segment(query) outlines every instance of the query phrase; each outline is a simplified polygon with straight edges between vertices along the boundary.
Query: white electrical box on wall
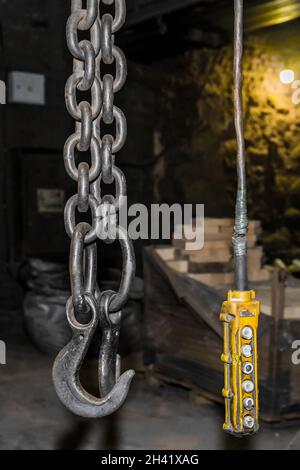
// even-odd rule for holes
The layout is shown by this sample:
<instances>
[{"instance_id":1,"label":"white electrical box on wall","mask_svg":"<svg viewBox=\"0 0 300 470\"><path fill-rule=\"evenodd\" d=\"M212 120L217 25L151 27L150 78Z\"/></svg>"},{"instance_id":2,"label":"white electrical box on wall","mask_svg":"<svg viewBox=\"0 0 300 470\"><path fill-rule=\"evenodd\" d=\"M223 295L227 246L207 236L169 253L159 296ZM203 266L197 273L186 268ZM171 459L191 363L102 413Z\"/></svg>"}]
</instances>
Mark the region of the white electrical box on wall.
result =
<instances>
[{"instance_id":1,"label":"white electrical box on wall","mask_svg":"<svg viewBox=\"0 0 300 470\"><path fill-rule=\"evenodd\" d=\"M19 103L35 105L45 105L45 75L33 73L22 72L16 71L11 71L8 76L8 101L11 103Z\"/></svg>"}]
</instances>

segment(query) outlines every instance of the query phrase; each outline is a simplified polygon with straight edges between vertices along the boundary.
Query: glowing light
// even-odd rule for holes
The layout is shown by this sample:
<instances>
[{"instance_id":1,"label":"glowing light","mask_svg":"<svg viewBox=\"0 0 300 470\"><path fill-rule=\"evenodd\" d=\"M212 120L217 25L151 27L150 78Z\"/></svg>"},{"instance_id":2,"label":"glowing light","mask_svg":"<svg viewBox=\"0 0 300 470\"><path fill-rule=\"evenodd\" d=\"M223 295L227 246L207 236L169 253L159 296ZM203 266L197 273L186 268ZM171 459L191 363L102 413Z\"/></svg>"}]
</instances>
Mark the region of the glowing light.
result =
<instances>
[{"instance_id":1,"label":"glowing light","mask_svg":"<svg viewBox=\"0 0 300 470\"><path fill-rule=\"evenodd\" d=\"M293 70L289 69L285 69L280 72L280 81L284 84L291 84L295 79L295 73Z\"/></svg>"}]
</instances>

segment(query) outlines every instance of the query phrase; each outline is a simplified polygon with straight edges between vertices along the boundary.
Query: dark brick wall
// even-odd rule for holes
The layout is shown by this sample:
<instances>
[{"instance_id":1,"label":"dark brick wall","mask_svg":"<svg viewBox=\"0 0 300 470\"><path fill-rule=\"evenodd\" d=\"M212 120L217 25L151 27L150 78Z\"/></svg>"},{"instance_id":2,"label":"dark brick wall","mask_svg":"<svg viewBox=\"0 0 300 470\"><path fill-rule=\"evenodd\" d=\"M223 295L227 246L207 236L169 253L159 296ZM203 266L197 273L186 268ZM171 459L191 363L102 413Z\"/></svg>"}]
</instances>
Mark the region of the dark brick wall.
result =
<instances>
[{"instance_id":1,"label":"dark brick wall","mask_svg":"<svg viewBox=\"0 0 300 470\"><path fill-rule=\"evenodd\" d=\"M59 154L62 150L66 138L73 130L74 125L65 108L64 99L64 84L71 72L72 60L66 46L65 37L65 25L69 12L69 1L53 0L12 0L0 4L1 42L1 74L6 78L9 71L14 70L46 74L46 107L14 104L7 104L1 112L5 114L1 121L1 160L3 167L10 168L5 175L6 191L2 184L1 193L5 193L4 200L0 206L0 218L3 207L10 203L12 191L18 190L26 205L27 195L22 193L22 174L14 173L16 154L20 155L25 148L27 154L34 150L36 157L49 151ZM149 203L152 199L152 168L143 166L153 158L153 137L155 98L155 91L148 86L150 71L145 67L130 63L127 85L116 97L116 104L125 111L128 121L128 140L126 145L117 157L118 163L127 176L129 201ZM22 243L22 231L16 221L21 221L20 206L7 207L7 211L15 210L14 215L9 217L10 223L8 234L9 241L20 245L13 250L4 245L4 235L0 234L0 244L2 248L2 259L7 258L7 254L12 251L24 257L32 254ZM57 173L65 173L62 161L57 167ZM138 243L137 250L140 259L141 247ZM53 241L46 239L47 244ZM76 187L75 183L73 187L75 193ZM53 252L53 247L48 251Z\"/></svg>"}]
</instances>

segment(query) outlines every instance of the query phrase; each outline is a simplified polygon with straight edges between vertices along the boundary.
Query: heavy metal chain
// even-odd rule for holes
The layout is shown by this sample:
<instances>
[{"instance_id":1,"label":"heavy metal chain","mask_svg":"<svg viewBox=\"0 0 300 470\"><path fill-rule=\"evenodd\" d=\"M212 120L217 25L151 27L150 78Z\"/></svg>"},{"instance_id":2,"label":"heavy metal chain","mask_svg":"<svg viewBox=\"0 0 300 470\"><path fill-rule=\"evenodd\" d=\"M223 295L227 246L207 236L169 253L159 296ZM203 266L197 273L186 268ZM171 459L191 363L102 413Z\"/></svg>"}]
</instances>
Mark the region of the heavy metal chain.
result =
<instances>
[{"instance_id":1,"label":"heavy metal chain","mask_svg":"<svg viewBox=\"0 0 300 470\"><path fill-rule=\"evenodd\" d=\"M73 331L73 338L58 356L54 365L53 377L57 392L61 400L71 411L82 416L99 417L112 413L121 405L126 397L134 372L129 370L120 376L120 362L117 352L121 318L121 310L127 301L131 283L135 273L135 260L133 246L126 230L118 225L118 214L127 192L125 176L121 170L115 163L115 154L121 150L125 143L127 135L127 127L125 115L114 103L115 94L123 88L127 75L127 66L124 54L115 44L114 35L124 24L126 13L126 0L101 0L102 4L114 7L114 17L109 13L101 14L100 0L86 0L86 6L84 10L82 0L72 0L72 11L67 23L67 42L69 50L73 56L73 72L67 81L65 90L66 106L70 114L76 120L75 131L67 140L64 149L64 162L67 173L77 184L77 193L68 200L65 209L65 228L71 240L70 263L71 297L67 304L67 319ZM123 263L122 276L119 291L100 291L97 282L97 237L109 244L118 239L122 249ZM82 388L79 379L79 370L99 323L102 333L99 361L99 388L101 399L93 397ZM81 213L91 212L91 223L83 222L76 225L76 209ZM115 182L115 195L102 195L101 185ZM106 125L115 125L115 136L108 134L101 136L102 122ZM89 324L80 324L78 318L89 312L93 316ZM77 95L81 92L90 93L91 102L84 100L78 103ZM90 163L82 161L76 166L82 152L90 152ZM105 72L105 67L115 65L115 76ZM79 32L89 32L90 39L79 40Z\"/></svg>"}]
</instances>

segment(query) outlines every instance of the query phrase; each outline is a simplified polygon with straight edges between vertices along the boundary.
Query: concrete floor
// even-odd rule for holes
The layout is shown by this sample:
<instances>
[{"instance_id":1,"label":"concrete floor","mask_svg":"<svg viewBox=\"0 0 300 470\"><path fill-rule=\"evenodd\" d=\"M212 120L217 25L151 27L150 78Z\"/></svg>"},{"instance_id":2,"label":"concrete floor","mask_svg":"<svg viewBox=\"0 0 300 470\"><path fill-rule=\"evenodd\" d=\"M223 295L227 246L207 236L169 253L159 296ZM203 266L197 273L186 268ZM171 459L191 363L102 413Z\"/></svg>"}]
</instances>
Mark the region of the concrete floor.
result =
<instances>
[{"instance_id":1,"label":"concrete floor","mask_svg":"<svg viewBox=\"0 0 300 470\"><path fill-rule=\"evenodd\" d=\"M118 449L122 450L139 449L182 449L186 450L209 449L300 449L300 423L291 423L284 427L262 425L261 432L255 437L241 440L225 435L221 430L223 408L202 398L197 405L190 401L188 392L180 388L169 386L149 385L141 374L136 377L128 399L121 411L109 418L93 421L74 417L62 407L55 394L51 380L51 367L53 359L39 353L29 342L23 332L20 310L0 313L0 338L7 343L7 365L0 367L0 449L99 449Z\"/></svg>"}]
</instances>

